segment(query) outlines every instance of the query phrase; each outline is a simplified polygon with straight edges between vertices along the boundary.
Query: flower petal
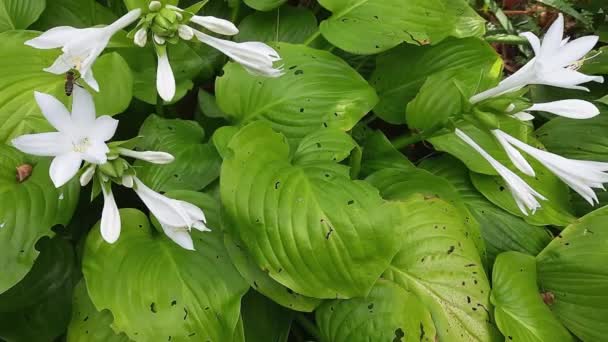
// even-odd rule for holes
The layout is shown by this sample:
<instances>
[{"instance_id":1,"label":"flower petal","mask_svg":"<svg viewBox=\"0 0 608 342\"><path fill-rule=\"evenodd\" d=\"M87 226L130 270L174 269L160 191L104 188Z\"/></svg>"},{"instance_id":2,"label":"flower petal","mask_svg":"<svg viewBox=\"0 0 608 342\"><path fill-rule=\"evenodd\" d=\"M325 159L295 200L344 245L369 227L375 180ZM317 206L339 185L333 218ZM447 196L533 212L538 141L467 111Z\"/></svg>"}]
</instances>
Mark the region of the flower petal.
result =
<instances>
[{"instance_id":1,"label":"flower petal","mask_svg":"<svg viewBox=\"0 0 608 342\"><path fill-rule=\"evenodd\" d=\"M542 111L552 113L564 117L575 119L587 119L592 118L600 114L599 109L592 103L587 101L575 99L568 100L564 100L545 103L534 104L531 108L527 109L530 111Z\"/></svg>"},{"instance_id":2,"label":"flower petal","mask_svg":"<svg viewBox=\"0 0 608 342\"><path fill-rule=\"evenodd\" d=\"M195 251L192 238L187 228L178 228L172 227L161 223L161 226L166 235L177 244L183 248L188 250Z\"/></svg>"},{"instance_id":3,"label":"flower petal","mask_svg":"<svg viewBox=\"0 0 608 342\"><path fill-rule=\"evenodd\" d=\"M90 140L86 151L82 152L81 157L86 161L93 164L97 164L101 165L107 162L107 153L110 151L107 145L103 142L99 140Z\"/></svg>"},{"instance_id":4,"label":"flower petal","mask_svg":"<svg viewBox=\"0 0 608 342\"><path fill-rule=\"evenodd\" d=\"M38 37L25 42L25 46L26 45L39 49L52 49L61 47L66 44L69 40L73 39L78 36L80 29L68 26L60 26L51 29L45 32Z\"/></svg>"},{"instance_id":5,"label":"flower petal","mask_svg":"<svg viewBox=\"0 0 608 342\"><path fill-rule=\"evenodd\" d=\"M536 57L540 55L541 47L540 39L534 33L530 32L523 32L525 33L520 33L519 36L526 38L530 44L534 51Z\"/></svg>"},{"instance_id":6,"label":"flower petal","mask_svg":"<svg viewBox=\"0 0 608 342\"><path fill-rule=\"evenodd\" d=\"M522 172L527 175L533 177L535 176L535 172L531 165L527 161L519 151L512 146L510 144L504 137L505 133L497 129L492 131L493 134L497 139L507 154L512 163Z\"/></svg>"},{"instance_id":7,"label":"flower petal","mask_svg":"<svg viewBox=\"0 0 608 342\"><path fill-rule=\"evenodd\" d=\"M526 112L521 112L517 113L510 116L521 121L531 121L535 119L536 118L532 115Z\"/></svg>"},{"instance_id":8,"label":"flower petal","mask_svg":"<svg viewBox=\"0 0 608 342\"><path fill-rule=\"evenodd\" d=\"M558 17L550 27L546 33L542 41L541 50L539 56L541 58L546 58L551 59L560 47L563 39L564 25L564 19L562 14L560 13Z\"/></svg>"},{"instance_id":9,"label":"flower petal","mask_svg":"<svg viewBox=\"0 0 608 342\"><path fill-rule=\"evenodd\" d=\"M594 82L603 83L603 77L599 76L592 76L586 75L577 71L563 68L553 69L547 72L539 73L537 84L541 84L569 89L589 90L586 88L578 85L594 81Z\"/></svg>"},{"instance_id":10,"label":"flower petal","mask_svg":"<svg viewBox=\"0 0 608 342\"><path fill-rule=\"evenodd\" d=\"M101 184L102 191L104 198L104 202L100 227L102 238L107 242L111 244L115 243L119 238L121 230L121 223L119 211L112 192L110 184Z\"/></svg>"},{"instance_id":11,"label":"flower petal","mask_svg":"<svg viewBox=\"0 0 608 342\"><path fill-rule=\"evenodd\" d=\"M72 121L79 132L88 133L94 129L96 118L95 104L91 95L88 91L81 87L75 86L73 92L72 115L71 113Z\"/></svg>"},{"instance_id":12,"label":"flower petal","mask_svg":"<svg viewBox=\"0 0 608 342\"><path fill-rule=\"evenodd\" d=\"M58 57L50 67L46 68L43 69L43 71L58 75L64 74L73 68L72 67L72 66L66 62L66 58L65 54L63 54Z\"/></svg>"},{"instance_id":13,"label":"flower petal","mask_svg":"<svg viewBox=\"0 0 608 342\"><path fill-rule=\"evenodd\" d=\"M173 199L169 198L154 191L148 187L137 178L134 178L135 185L134 190L150 211L158 220L160 223L175 227L191 227L191 221L186 211L179 206L179 202Z\"/></svg>"},{"instance_id":14,"label":"flower petal","mask_svg":"<svg viewBox=\"0 0 608 342\"><path fill-rule=\"evenodd\" d=\"M66 107L58 100L54 97L48 94L38 92L34 92L35 99L44 116L51 125L56 129L61 132L71 133L74 127L69 113Z\"/></svg>"},{"instance_id":15,"label":"flower petal","mask_svg":"<svg viewBox=\"0 0 608 342\"><path fill-rule=\"evenodd\" d=\"M63 134L58 132L48 132L50 133L29 134L20 136L12 140L12 145L16 148L25 153L40 156L57 156L69 152L72 148L70 140Z\"/></svg>"},{"instance_id":16,"label":"flower petal","mask_svg":"<svg viewBox=\"0 0 608 342\"><path fill-rule=\"evenodd\" d=\"M590 52L597 43L600 37L597 36L584 36L566 44L560 48L558 53L551 57L551 62L555 65L562 67L565 67L574 63L578 61L583 58L586 54Z\"/></svg>"},{"instance_id":17,"label":"flower petal","mask_svg":"<svg viewBox=\"0 0 608 342\"><path fill-rule=\"evenodd\" d=\"M157 90L161 98L166 101L170 101L174 98L176 89L176 85L175 80L171 66L169 62L168 56L165 49L159 49L158 54L157 79Z\"/></svg>"},{"instance_id":18,"label":"flower petal","mask_svg":"<svg viewBox=\"0 0 608 342\"><path fill-rule=\"evenodd\" d=\"M195 15L189 20L192 22L202 26L211 31L219 34L232 36L238 34L239 32L238 28L231 22L227 20L222 19L211 16L199 16Z\"/></svg>"},{"instance_id":19,"label":"flower petal","mask_svg":"<svg viewBox=\"0 0 608 342\"><path fill-rule=\"evenodd\" d=\"M534 58L516 72L499 83L499 85L495 87L475 95L469 99L471 103L475 104L487 99L506 93L517 90L518 89L529 84L535 80L535 68L536 58Z\"/></svg>"},{"instance_id":20,"label":"flower petal","mask_svg":"<svg viewBox=\"0 0 608 342\"><path fill-rule=\"evenodd\" d=\"M56 187L58 188L62 186L75 176L77 174L81 164L82 160L79 153L73 152L69 152L58 156L54 158L51 164L49 172L51 179Z\"/></svg>"},{"instance_id":21,"label":"flower petal","mask_svg":"<svg viewBox=\"0 0 608 342\"><path fill-rule=\"evenodd\" d=\"M119 121L107 115L104 115L97 118L94 123L94 128L92 132L89 133L91 137L100 141L107 141L111 139L114 135L117 129Z\"/></svg>"},{"instance_id":22,"label":"flower petal","mask_svg":"<svg viewBox=\"0 0 608 342\"><path fill-rule=\"evenodd\" d=\"M82 79L91 87L94 91L99 92L100 89L97 81L94 77L92 69L91 69L81 74Z\"/></svg>"},{"instance_id":23,"label":"flower petal","mask_svg":"<svg viewBox=\"0 0 608 342\"><path fill-rule=\"evenodd\" d=\"M111 36L135 22L140 17L142 13L141 9L137 8L130 11L121 17L111 24L104 28L108 33Z\"/></svg>"}]
</instances>

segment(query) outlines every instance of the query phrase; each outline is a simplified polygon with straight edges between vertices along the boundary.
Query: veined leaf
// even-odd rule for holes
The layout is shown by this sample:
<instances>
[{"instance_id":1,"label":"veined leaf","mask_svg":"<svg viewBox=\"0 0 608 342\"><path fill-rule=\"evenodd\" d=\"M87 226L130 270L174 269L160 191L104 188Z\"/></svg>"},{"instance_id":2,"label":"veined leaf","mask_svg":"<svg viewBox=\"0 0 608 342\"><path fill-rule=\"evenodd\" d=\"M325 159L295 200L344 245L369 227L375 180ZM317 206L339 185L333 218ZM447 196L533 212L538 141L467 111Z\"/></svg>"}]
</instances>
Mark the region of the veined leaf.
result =
<instances>
[{"instance_id":1,"label":"veined leaf","mask_svg":"<svg viewBox=\"0 0 608 342\"><path fill-rule=\"evenodd\" d=\"M44 10L46 6L46 0L0 0L0 32L17 29L24 29L28 27L37 20Z\"/></svg>"}]
</instances>

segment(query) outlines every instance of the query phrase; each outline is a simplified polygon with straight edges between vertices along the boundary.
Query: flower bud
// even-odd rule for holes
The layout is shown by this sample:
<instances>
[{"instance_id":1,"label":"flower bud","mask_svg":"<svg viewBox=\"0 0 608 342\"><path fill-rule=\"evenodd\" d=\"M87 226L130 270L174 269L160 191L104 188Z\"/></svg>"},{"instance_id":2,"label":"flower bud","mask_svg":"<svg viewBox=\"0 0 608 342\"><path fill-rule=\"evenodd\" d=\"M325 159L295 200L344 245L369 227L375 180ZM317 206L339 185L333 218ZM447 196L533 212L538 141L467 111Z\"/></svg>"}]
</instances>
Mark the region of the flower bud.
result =
<instances>
[{"instance_id":1,"label":"flower bud","mask_svg":"<svg viewBox=\"0 0 608 342\"><path fill-rule=\"evenodd\" d=\"M89 184L89 183L92 179L95 173L96 167L95 165L89 165L91 166L87 167L83 173L80 178L80 183L83 187Z\"/></svg>"},{"instance_id":2,"label":"flower bud","mask_svg":"<svg viewBox=\"0 0 608 342\"><path fill-rule=\"evenodd\" d=\"M134 39L134 43L139 46L142 47L143 47L146 45L147 41L147 29L143 28L140 28L136 33Z\"/></svg>"},{"instance_id":3,"label":"flower bud","mask_svg":"<svg viewBox=\"0 0 608 342\"><path fill-rule=\"evenodd\" d=\"M161 37L156 34L154 34L153 37L155 42L159 45L164 45L165 43L165 39L162 37Z\"/></svg>"},{"instance_id":4,"label":"flower bud","mask_svg":"<svg viewBox=\"0 0 608 342\"><path fill-rule=\"evenodd\" d=\"M148 151L142 152L134 151L123 148L119 148L119 153L124 156L142 160L152 163L157 164L166 164L170 163L174 161L174 156L168 153L159 151Z\"/></svg>"},{"instance_id":5,"label":"flower bud","mask_svg":"<svg viewBox=\"0 0 608 342\"><path fill-rule=\"evenodd\" d=\"M186 25L180 25L178 29L178 33L180 38L181 38L184 40L191 40L194 36L194 34L193 29Z\"/></svg>"},{"instance_id":6,"label":"flower bud","mask_svg":"<svg viewBox=\"0 0 608 342\"><path fill-rule=\"evenodd\" d=\"M154 12L159 11L162 7L162 3L159 1L151 1L149 5L149 10Z\"/></svg>"}]
</instances>

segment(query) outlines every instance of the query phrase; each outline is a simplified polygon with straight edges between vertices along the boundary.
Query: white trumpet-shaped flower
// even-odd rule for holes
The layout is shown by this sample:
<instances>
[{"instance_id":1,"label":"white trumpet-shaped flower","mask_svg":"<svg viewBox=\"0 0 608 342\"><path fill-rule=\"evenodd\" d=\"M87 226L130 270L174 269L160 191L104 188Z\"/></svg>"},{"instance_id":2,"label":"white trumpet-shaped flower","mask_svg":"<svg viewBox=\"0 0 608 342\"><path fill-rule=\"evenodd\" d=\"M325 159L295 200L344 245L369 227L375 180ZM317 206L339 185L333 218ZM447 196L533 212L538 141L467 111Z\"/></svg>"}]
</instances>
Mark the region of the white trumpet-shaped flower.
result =
<instances>
[{"instance_id":1,"label":"white trumpet-shaped flower","mask_svg":"<svg viewBox=\"0 0 608 342\"><path fill-rule=\"evenodd\" d=\"M38 37L27 41L25 44L38 49L49 49L62 48L62 53L50 67L43 69L46 71L55 74L63 74L72 69L76 70L80 73L80 77L95 91L99 91L99 86L93 75L91 68L98 56L103 52L113 35L137 20L141 14L141 9L136 9L129 12L110 25L100 28L86 28L82 29L66 26L56 27L49 30Z\"/></svg>"},{"instance_id":2,"label":"white trumpet-shaped flower","mask_svg":"<svg viewBox=\"0 0 608 342\"><path fill-rule=\"evenodd\" d=\"M538 200L546 200L546 198L531 187L520 177L499 162L490 155L487 152L465 133L459 129L455 129L455 134L483 157L497 172L504 180L507 186L511 192L518 207L524 215L528 215L529 210L533 213L541 206Z\"/></svg>"},{"instance_id":3,"label":"white trumpet-shaped flower","mask_svg":"<svg viewBox=\"0 0 608 342\"><path fill-rule=\"evenodd\" d=\"M532 176L535 174L530 165L524 159L524 162L514 162L513 157L519 160L524 157L514 148L519 149L538 161L584 198L588 202L592 205L600 202L592 188L605 189L603 184L608 182L608 163L582 160L573 160L545 151L535 148L519 140L500 130L493 130L492 132L507 151L509 156L516 166L523 172Z\"/></svg>"},{"instance_id":4,"label":"white trumpet-shaped flower","mask_svg":"<svg viewBox=\"0 0 608 342\"><path fill-rule=\"evenodd\" d=\"M102 237L105 241L111 244L116 242L120 236L121 228L121 223L119 211L111 189L111 183L103 183L101 187L104 199L104 203L102 211L102 216L100 224L100 229Z\"/></svg>"},{"instance_id":5,"label":"white trumpet-shaped flower","mask_svg":"<svg viewBox=\"0 0 608 342\"><path fill-rule=\"evenodd\" d=\"M499 83L497 87L487 90L474 96L469 100L473 103L477 103L489 98L520 89L526 85L535 84L546 85L570 89L589 90L579 85L592 81L602 83L604 78L600 76L589 76L577 71L577 67L583 57L591 51L598 41L598 36L585 36L569 42L563 39L564 23L563 15L560 14L545 35L542 41L535 35L529 32L520 34L529 41L535 53L535 57L519 70Z\"/></svg>"},{"instance_id":6,"label":"white trumpet-shaped flower","mask_svg":"<svg viewBox=\"0 0 608 342\"><path fill-rule=\"evenodd\" d=\"M206 219L202 210L194 205L184 201L169 198L154 191L148 187L137 178L134 178L134 190L150 211L157 219L161 225L163 230L167 236L183 248L190 250L194 250L193 242L189 233L192 228L202 231L209 231L206 225Z\"/></svg>"},{"instance_id":7,"label":"white trumpet-shaped flower","mask_svg":"<svg viewBox=\"0 0 608 342\"><path fill-rule=\"evenodd\" d=\"M162 99L166 101L170 101L174 98L176 90L176 83L173 72L171 67L166 49L166 46L162 45L156 47L158 60L157 69L157 76L156 80L157 88L158 93ZM156 41L156 35L155 38Z\"/></svg>"},{"instance_id":8,"label":"white trumpet-shaped flower","mask_svg":"<svg viewBox=\"0 0 608 342\"><path fill-rule=\"evenodd\" d=\"M570 99L566 100L563 100L545 103L538 103L527 109L526 111L542 111L551 113L563 117L575 119L590 119L600 114L599 109L592 103L587 101L575 99Z\"/></svg>"},{"instance_id":9,"label":"white trumpet-shaped flower","mask_svg":"<svg viewBox=\"0 0 608 342\"><path fill-rule=\"evenodd\" d=\"M123 148L118 148L117 150L120 154L124 156L142 160L148 162L156 164L166 164L170 163L174 161L174 156L169 153L158 151L145 151L141 152L139 151L135 151Z\"/></svg>"},{"instance_id":10,"label":"white trumpet-shaped flower","mask_svg":"<svg viewBox=\"0 0 608 342\"><path fill-rule=\"evenodd\" d=\"M35 92L35 99L47 121L58 131L45 133L23 135L12 140L13 146L26 153L39 156L54 156L50 169L50 176L56 188L62 186L76 175L83 161L93 164L102 164L106 163L109 150L105 142L111 139L115 133L119 121L107 116L96 117L95 108L92 97L87 91L79 87L75 87L71 114L63 104L51 95Z\"/></svg>"}]
</instances>

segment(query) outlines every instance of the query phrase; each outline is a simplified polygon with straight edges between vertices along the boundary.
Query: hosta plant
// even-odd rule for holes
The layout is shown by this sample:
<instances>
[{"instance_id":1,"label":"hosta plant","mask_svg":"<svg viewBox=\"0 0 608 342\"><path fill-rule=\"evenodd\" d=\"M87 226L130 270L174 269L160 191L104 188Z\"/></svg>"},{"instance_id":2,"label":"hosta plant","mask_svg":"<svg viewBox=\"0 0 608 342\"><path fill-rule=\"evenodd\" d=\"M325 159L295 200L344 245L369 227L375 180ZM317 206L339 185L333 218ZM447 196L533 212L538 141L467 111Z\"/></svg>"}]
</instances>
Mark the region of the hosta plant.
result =
<instances>
[{"instance_id":1,"label":"hosta plant","mask_svg":"<svg viewBox=\"0 0 608 342\"><path fill-rule=\"evenodd\" d=\"M608 71L606 1L445 0L0 0L0 342L101 341L303 342L412 341L528 341L533 342L608 341L608 194L608 89L603 80Z\"/></svg>"}]
</instances>

